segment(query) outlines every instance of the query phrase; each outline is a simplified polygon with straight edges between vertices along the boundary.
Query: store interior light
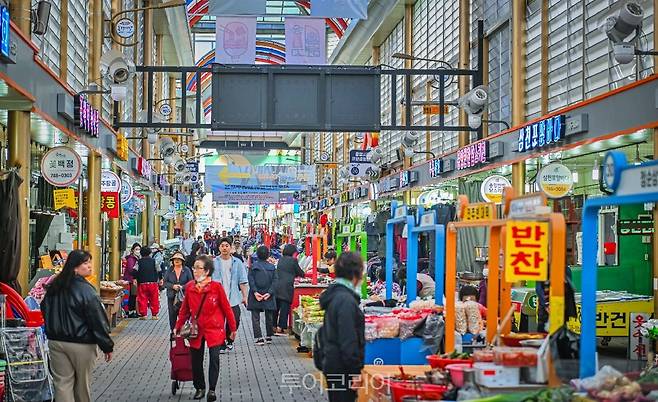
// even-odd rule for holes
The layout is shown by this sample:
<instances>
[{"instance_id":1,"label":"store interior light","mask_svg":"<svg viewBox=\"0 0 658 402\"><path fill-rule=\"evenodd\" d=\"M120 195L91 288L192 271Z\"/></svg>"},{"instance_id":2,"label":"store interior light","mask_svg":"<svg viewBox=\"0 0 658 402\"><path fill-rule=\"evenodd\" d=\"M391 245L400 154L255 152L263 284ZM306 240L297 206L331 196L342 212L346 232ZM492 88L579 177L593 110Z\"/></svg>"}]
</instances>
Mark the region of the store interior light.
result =
<instances>
[{"instance_id":1,"label":"store interior light","mask_svg":"<svg viewBox=\"0 0 658 402\"><path fill-rule=\"evenodd\" d=\"M573 171L572 174L572 179L574 183L578 183L579 181L579 175L577 171Z\"/></svg>"}]
</instances>

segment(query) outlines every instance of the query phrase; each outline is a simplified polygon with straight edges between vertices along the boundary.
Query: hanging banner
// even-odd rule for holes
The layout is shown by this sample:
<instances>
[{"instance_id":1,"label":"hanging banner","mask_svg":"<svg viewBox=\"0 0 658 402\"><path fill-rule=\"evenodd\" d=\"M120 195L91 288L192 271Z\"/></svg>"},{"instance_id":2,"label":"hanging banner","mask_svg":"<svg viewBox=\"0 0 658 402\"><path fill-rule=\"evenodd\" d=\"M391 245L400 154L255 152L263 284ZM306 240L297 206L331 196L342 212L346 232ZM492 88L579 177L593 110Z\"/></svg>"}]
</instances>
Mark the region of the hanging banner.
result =
<instances>
[{"instance_id":1,"label":"hanging banner","mask_svg":"<svg viewBox=\"0 0 658 402\"><path fill-rule=\"evenodd\" d=\"M256 205L287 204L294 204L293 194L267 191L251 191L247 192L243 191L222 190L213 192L213 202L220 204Z\"/></svg>"},{"instance_id":2,"label":"hanging banner","mask_svg":"<svg viewBox=\"0 0 658 402\"><path fill-rule=\"evenodd\" d=\"M296 191L305 189L316 181L315 166L305 165L284 165L262 166L227 166L212 165L206 166L205 179L205 190L214 192L224 189L229 189L235 191L241 190L246 191L250 190L271 191Z\"/></svg>"},{"instance_id":3,"label":"hanging banner","mask_svg":"<svg viewBox=\"0 0 658 402\"><path fill-rule=\"evenodd\" d=\"M54 207L55 211L65 207L73 208L73 209L77 208L77 204L74 189L70 188L65 188L67 189L53 190Z\"/></svg>"},{"instance_id":4,"label":"hanging banner","mask_svg":"<svg viewBox=\"0 0 658 402\"><path fill-rule=\"evenodd\" d=\"M101 212L107 213L109 218L119 218L119 202L120 198L118 192L101 192Z\"/></svg>"},{"instance_id":5,"label":"hanging banner","mask_svg":"<svg viewBox=\"0 0 658 402\"><path fill-rule=\"evenodd\" d=\"M121 185L120 198L121 204L125 204L129 202L132 198L134 193L133 187L129 181L125 179L121 181Z\"/></svg>"},{"instance_id":6,"label":"hanging banner","mask_svg":"<svg viewBox=\"0 0 658 402\"><path fill-rule=\"evenodd\" d=\"M41 174L46 181L56 187L66 187L76 182L81 174L82 168L82 162L76 151L68 147L60 146L49 150L43 157L41 161Z\"/></svg>"},{"instance_id":7,"label":"hanging banner","mask_svg":"<svg viewBox=\"0 0 658 402\"><path fill-rule=\"evenodd\" d=\"M216 47L215 62L225 64L255 64L256 50L256 31L257 21L256 17L216 17Z\"/></svg>"},{"instance_id":8,"label":"hanging banner","mask_svg":"<svg viewBox=\"0 0 658 402\"><path fill-rule=\"evenodd\" d=\"M326 24L325 20L320 18L292 17L285 17L285 24L286 64L315 65L322 65L326 64Z\"/></svg>"},{"instance_id":9,"label":"hanging banner","mask_svg":"<svg viewBox=\"0 0 658 402\"><path fill-rule=\"evenodd\" d=\"M511 187L511 184L509 180L503 176L497 175L487 177L482 183L481 188L481 195L485 202L493 202L499 205L502 201L503 195L503 191L505 187Z\"/></svg>"},{"instance_id":10,"label":"hanging banner","mask_svg":"<svg viewBox=\"0 0 658 402\"><path fill-rule=\"evenodd\" d=\"M244 15L266 15L266 0L209 0L208 9L208 15L217 16Z\"/></svg>"},{"instance_id":11,"label":"hanging banner","mask_svg":"<svg viewBox=\"0 0 658 402\"><path fill-rule=\"evenodd\" d=\"M344 18L367 19L368 0L313 0L311 3L311 16L317 17L334 18Z\"/></svg>"},{"instance_id":12,"label":"hanging banner","mask_svg":"<svg viewBox=\"0 0 658 402\"><path fill-rule=\"evenodd\" d=\"M526 280L544 281L548 279L548 250L549 228L548 222L525 221L510 221L506 224L505 275L505 280L510 283Z\"/></svg>"},{"instance_id":13,"label":"hanging banner","mask_svg":"<svg viewBox=\"0 0 658 402\"><path fill-rule=\"evenodd\" d=\"M122 186L121 180L117 174L112 171L108 170L103 170L101 173L101 192L113 192L120 193Z\"/></svg>"},{"instance_id":14,"label":"hanging banner","mask_svg":"<svg viewBox=\"0 0 658 402\"><path fill-rule=\"evenodd\" d=\"M569 168L562 164L558 163L551 163L551 164L544 166L540 171L537 178L540 188L549 198L560 198L566 196L571 190L573 186L573 180L572 173Z\"/></svg>"}]
</instances>

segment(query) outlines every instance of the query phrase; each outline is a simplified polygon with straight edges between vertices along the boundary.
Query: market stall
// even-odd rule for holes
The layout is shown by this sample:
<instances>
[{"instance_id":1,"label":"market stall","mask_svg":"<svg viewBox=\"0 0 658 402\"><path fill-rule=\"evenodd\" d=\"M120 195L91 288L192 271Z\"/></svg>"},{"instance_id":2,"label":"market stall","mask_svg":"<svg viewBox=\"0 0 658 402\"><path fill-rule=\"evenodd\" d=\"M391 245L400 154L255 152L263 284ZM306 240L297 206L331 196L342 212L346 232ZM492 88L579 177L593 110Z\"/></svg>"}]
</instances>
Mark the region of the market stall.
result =
<instances>
[{"instance_id":1,"label":"market stall","mask_svg":"<svg viewBox=\"0 0 658 402\"><path fill-rule=\"evenodd\" d=\"M338 256L346 251L356 252L360 254L364 262L368 262L367 251L367 239L368 237L361 223L352 222L344 224L341 229L341 233L335 235L336 252ZM362 284L361 294L362 298L367 298L367 275Z\"/></svg>"}]
</instances>

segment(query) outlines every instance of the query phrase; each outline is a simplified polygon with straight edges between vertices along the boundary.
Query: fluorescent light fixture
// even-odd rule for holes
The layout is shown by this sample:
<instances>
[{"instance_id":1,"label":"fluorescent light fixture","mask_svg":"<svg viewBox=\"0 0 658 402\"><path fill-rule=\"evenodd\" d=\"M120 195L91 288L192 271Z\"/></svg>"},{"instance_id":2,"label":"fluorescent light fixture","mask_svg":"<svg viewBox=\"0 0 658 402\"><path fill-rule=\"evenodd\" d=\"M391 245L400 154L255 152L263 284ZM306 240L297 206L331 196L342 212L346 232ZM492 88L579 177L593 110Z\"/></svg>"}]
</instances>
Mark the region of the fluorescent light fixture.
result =
<instances>
[{"instance_id":1,"label":"fluorescent light fixture","mask_svg":"<svg viewBox=\"0 0 658 402\"><path fill-rule=\"evenodd\" d=\"M574 183L578 183L579 181L579 175L577 171L573 171L572 174L572 179Z\"/></svg>"}]
</instances>

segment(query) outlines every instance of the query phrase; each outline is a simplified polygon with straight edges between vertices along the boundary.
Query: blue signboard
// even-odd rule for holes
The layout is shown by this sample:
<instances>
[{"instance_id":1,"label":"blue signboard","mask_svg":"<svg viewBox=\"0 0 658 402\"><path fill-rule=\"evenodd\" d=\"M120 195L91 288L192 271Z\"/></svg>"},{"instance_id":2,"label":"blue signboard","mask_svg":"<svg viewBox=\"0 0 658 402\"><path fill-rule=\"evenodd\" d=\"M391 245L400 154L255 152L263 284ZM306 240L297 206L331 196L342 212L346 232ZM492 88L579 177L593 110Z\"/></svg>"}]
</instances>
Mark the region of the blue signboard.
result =
<instances>
[{"instance_id":1,"label":"blue signboard","mask_svg":"<svg viewBox=\"0 0 658 402\"><path fill-rule=\"evenodd\" d=\"M10 16L8 7L4 6L0 6L0 54L5 57L9 57L10 49Z\"/></svg>"},{"instance_id":2,"label":"blue signboard","mask_svg":"<svg viewBox=\"0 0 658 402\"><path fill-rule=\"evenodd\" d=\"M565 115L558 115L541 120L524 127L519 130L518 147L518 152L524 152L536 149L559 142L564 137L565 131Z\"/></svg>"},{"instance_id":3,"label":"blue signboard","mask_svg":"<svg viewBox=\"0 0 658 402\"><path fill-rule=\"evenodd\" d=\"M442 164L440 159L434 159L429 162L429 174L432 179L441 175L442 168Z\"/></svg>"}]
</instances>

